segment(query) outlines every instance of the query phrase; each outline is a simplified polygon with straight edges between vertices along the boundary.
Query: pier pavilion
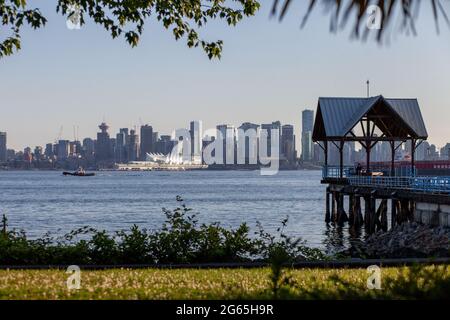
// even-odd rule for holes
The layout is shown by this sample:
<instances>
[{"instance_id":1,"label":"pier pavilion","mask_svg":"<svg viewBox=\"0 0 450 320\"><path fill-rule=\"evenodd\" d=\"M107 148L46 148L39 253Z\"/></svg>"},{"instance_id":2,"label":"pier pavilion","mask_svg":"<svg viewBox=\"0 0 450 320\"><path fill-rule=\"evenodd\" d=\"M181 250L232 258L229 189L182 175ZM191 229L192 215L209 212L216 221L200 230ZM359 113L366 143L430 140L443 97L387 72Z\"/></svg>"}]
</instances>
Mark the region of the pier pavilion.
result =
<instances>
[{"instance_id":1,"label":"pier pavilion","mask_svg":"<svg viewBox=\"0 0 450 320\"><path fill-rule=\"evenodd\" d=\"M367 232L371 233L378 229L388 230L388 200L391 200L391 226L409 220L428 220L434 224L450 225L450 178L442 177L417 177L415 173L415 150L428 136L426 128L417 99L389 99L382 96L363 98L341 98L329 97L319 98L312 139L325 151L322 184L327 184L325 222L331 221L341 225L348 221L351 226L357 227L364 224ZM364 165L344 166L344 146L351 142L360 144L365 152L366 158ZM378 167L371 163L371 150L380 142L390 143L391 159L390 167ZM395 152L403 144L408 144L411 156L410 166L406 168L397 168L395 164ZM330 145L337 147L339 155L339 165L329 165ZM365 209L363 218L360 199L364 199ZM348 216L344 208L346 195L348 199Z\"/></svg>"}]
</instances>

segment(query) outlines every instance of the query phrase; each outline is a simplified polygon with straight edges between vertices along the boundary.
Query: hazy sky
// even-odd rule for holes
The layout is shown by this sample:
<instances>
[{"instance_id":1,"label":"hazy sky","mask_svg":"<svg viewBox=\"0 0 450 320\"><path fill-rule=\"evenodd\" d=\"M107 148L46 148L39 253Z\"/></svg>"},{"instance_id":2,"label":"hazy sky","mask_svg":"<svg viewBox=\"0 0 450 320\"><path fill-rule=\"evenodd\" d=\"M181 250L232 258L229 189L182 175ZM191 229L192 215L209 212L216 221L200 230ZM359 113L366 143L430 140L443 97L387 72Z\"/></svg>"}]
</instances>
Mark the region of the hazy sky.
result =
<instances>
[{"instance_id":1,"label":"hazy sky","mask_svg":"<svg viewBox=\"0 0 450 320\"><path fill-rule=\"evenodd\" d=\"M364 43L350 40L349 31L334 35L328 32L329 18L317 10L305 28L300 31L299 24L305 8L294 6L281 24L268 17L271 1L261 0L265 4L257 15L232 28L222 23L213 23L202 33L207 39L224 39L223 58L219 61L209 61L201 49L188 49L183 41L175 42L171 34L155 23L148 24L138 47L131 49L122 38L114 40L99 26L89 23L79 31L67 30L64 17L55 14L55 1L35 1L49 20L46 27L37 31L26 29L22 38L22 52L0 61L0 131L8 132L8 147L18 149L53 142L63 126L62 138L73 139L73 126L79 126L79 137L94 137L103 118L111 126L110 133L115 134L119 128L148 123L161 133L170 133L173 128L187 127L190 120L202 119L204 128L211 128L220 123L239 124L246 121L261 123L277 120L294 125L298 143L300 139L301 111L306 108L316 108L318 96L366 96L365 80L371 79L371 95L382 94L387 97L413 97L419 100L432 142L440 146L450 140L450 45L448 28L441 22L441 34L437 36L429 8L425 4L418 22L418 37L399 35L393 38L390 45L381 47L375 43Z\"/></svg>"}]
</instances>

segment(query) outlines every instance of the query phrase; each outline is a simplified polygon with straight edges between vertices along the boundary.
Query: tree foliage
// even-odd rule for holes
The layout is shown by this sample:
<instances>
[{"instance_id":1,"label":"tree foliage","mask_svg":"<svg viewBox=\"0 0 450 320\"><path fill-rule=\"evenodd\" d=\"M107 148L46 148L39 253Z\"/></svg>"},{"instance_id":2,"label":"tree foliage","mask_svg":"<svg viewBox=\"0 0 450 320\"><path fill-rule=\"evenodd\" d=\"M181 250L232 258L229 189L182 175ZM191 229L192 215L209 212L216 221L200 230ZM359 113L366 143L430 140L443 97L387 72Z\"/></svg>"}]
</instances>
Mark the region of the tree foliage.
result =
<instances>
[{"instance_id":1,"label":"tree foliage","mask_svg":"<svg viewBox=\"0 0 450 320\"><path fill-rule=\"evenodd\" d=\"M311 14L320 4L330 16L330 32L336 32L345 27L348 21L353 21L352 34L354 38L365 40L368 38L371 29L367 28L367 14L370 6L375 5L380 9L381 17L381 28L376 31L376 40L381 43L395 26L393 25L398 23L399 31L404 33L416 35L417 32L415 23L422 4L430 4L432 9L437 31L439 32L439 19L444 19L449 26L450 22L443 4L446 1L438 0L423 1L419 0L309 0L308 8L301 22L302 29L307 22ZM271 13L281 21L285 16L294 0L274 0Z\"/></svg>"},{"instance_id":2,"label":"tree foliage","mask_svg":"<svg viewBox=\"0 0 450 320\"><path fill-rule=\"evenodd\" d=\"M176 40L184 38L188 47L201 47L205 51L209 58L220 58L223 44L221 40L209 41L202 39L199 34L199 29L205 26L210 20L224 20L229 26L234 26L245 17L254 15L259 8L259 2L255 0L56 0L56 12L68 17L74 14L75 7L80 18L80 25L84 24L88 18L100 25L114 38L121 36L133 47L137 45L144 30L144 23L151 18L157 19L166 29L171 30ZM35 29L45 26L47 20L38 8L29 8L26 0L0 0L0 15L2 19L2 29L11 32L5 37L0 38L0 58L12 54L20 49L20 32L25 23Z\"/></svg>"},{"instance_id":3,"label":"tree foliage","mask_svg":"<svg viewBox=\"0 0 450 320\"><path fill-rule=\"evenodd\" d=\"M75 8L81 25L89 19L102 26L113 38L122 37L133 47L137 45L144 30L145 23L150 19L156 19L167 29L171 31L176 40L184 39L188 47L200 47L205 51L209 58L220 58L223 45L221 40L210 41L203 39L200 35L200 30L205 27L207 23L213 20L224 20L229 26L234 26L245 17L253 16L259 10L261 0L54 0L57 12L69 18L73 17ZM377 5L381 11L381 28L376 31L376 38L381 44L395 24L399 22L400 32L416 34L415 22L421 7L426 2L431 5L437 29L439 33L439 20L443 19L450 25L443 3L449 0L432 0L428 1L412 0L309 0L308 8L301 22L302 28L306 23L310 15L316 8L321 6L330 16L330 32L336 32L344 27L348 21L353 22L352 36L356 38L366 40L370 33L370 29L366 28L366 14L370 5ZM44 27L47 21L38 8L30 8L26 0L0 0L0 15L2 22L0 40L0 58L13 54L21 48L20 35L23 26L27 25L35 29ZM272 0L272 15L278 17L281 22L294 1L290 0Z\"/></svg>"}]
</instances>

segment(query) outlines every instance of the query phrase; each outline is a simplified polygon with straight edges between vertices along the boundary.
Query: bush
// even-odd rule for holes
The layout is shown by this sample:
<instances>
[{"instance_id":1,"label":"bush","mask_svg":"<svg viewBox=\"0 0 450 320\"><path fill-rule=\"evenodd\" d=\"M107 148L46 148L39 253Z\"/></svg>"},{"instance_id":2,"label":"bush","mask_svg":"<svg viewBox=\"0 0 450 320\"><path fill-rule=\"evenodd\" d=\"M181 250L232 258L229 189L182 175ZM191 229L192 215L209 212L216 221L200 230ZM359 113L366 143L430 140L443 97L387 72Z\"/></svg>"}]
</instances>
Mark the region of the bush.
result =
<instances>
[{"instance_id":1,"label":"bush","mask_svg":"<svg viewBox=\"0 0 450 320\"><path fill-rule=\"evenodd\" d=\"M7 265L91 264L98 265L135 264L172 264L238 262L259 260L266 261L275 261L280 264L308 259L316 259L324 256L316 249L310 249L299 239L293 240L285 235L283 231L288 219L283 222L279 241L260 227L259 238L250 238L250 228L244 223L235 229L226 229L218 223L204 224L199 224L197 217L185 204L182 198L178 196L177 200L178 205L174 210L162 209L166 219L160 230L151 232L134 225L127 231L121 231L111 235L104 231L99 231L88 227L84 227L70 232L62 237L54 238L47 234L36 240L28 240L24 232L8 231L6 216L3 220L3 226L0 236L0 264Z\"/></svg>"}]
</instances>

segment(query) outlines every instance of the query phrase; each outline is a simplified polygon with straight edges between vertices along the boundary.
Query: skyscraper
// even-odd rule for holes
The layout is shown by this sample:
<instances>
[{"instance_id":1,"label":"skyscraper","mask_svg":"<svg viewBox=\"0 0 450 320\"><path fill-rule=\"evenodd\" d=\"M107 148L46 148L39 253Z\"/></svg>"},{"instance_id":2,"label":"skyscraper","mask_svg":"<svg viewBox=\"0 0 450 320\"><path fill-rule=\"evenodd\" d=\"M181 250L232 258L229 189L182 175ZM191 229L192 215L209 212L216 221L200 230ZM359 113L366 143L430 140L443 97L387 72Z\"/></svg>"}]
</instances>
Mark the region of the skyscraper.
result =
<instances>
[{"instance_id":1,"label":"skyscraper","mask_svg":"<svg viewBox=\"0 0 450 320\"><path fill-rule=\"evenodd\" d=\"M301 157L303 161L313 161L313 147L312 136L314 117L314 111L306 109L302 113L302 141L301 139L302 147L302 155Z\"/></svg>"},{"instance_id":2,"label":"skyscraper","mask_svg":"<svg viewBox=\"0 0 450 320\"><path fill-rule=\"evenodd\" d=\"M284 156L288 162L292 164L295 163L296 154L295 149L295 142L294 127L291 125L287 124L282 126L281 145L281 152Z\"/></svg>"},{"instance_id":3,"label":"skyscraper","mask_svg":"<svg viewBox=\"0 0 450 320\"><path fill-rule=\"evenodd\" d=\"M0 163L2 162L6 162L7 160L7 136L6 132L0 132Z\"/></svg>"},{"instance_id":4,"label":"skyscraper","mask_svg":"<svg viewBox=\"0 0 450 320\"><path fill-rule=\"evenodd\" d=\"M54 154L53 145L52 143L47 143L45 149L45 155L47 158L51 158Z\"/></svg>"},{"instance_id":5,"label":"skyscraper","mask_svg":"<svg viewBox=\"0 0 450 320\"><path fill-rule=\"evenodd\" d=\"M123 163L127 161L127 150L128 132L128 128L121 128L117 134L116 136L115 155L115 162L119 163Z\"/></svg>"},{"instance_id":6,"label":"skyscraper","mask_svg":"<svg viewBox=\"0 0 450 320\"><path fill-rule=\"evenodd\" d=\"M441 159L444 160L450 160L450 143L447 143L441 150Z\"/></svg>"},{"instance_id":7,"label":"skyscraper","mask_svg":"<svg viewBox=\"0 0 450 320\"><path fill-rule=\"evenodd\" d=\"M135 130L130 130L130 135L129 133L127 144L127 148L128 162L131 161L135 161L139 159L139 136L135 134Z\"/></svg>"},{"instance_id":8,"label":"skyscraper","mask_svg":"<svg viewBox=\"0 0 450 320\"><path fill-rule=\"evenodd\" d=\"M140 131L140 159L144 161L146 159L146 155L147 153L151 153L154 151L153 148L153 142L154 138L153 134L153 130L152 126L148 125L143 125L145 126L141 126Z\"/></svg>"},{"instance_id":9,"label":"skyscraper","mask_svg":"<svg viewBox=\"0 0 450 320\"><path fill-rule=\"evenodd\" d=\"M190 124L191 149L191 153L192 161L195 164L201 164L202 162L202 122L200 121L191 121Z\"/></svg>"},{"instance_id":10,"label":"skyscraper","mask_svg":"<svg viewBox=\"0 0 450 320\"><path fill-rule=\"evenodd\" d=\"M57 146L57 156L58 160L64 160L68 158L70 149L70 142L67 140L59 140Z\"/></svg>"},{"instance_id":11,"label":"skyscraper","mask_svg":"<svg viewBox=\"0 0 450 320\"><path fill-rule=\"evenodd\" d=\"M231 125L225 124L216 126L217 134L217 139L222 139L223 145L223 153L222 164L235 164L235 146L236 140L235 127Z\"/></svg>"},{"instance_id":12,"label":"skyscraper","mask_svg":"<svg viewBox=\"0 0 450 320\"><path fill-rule=\"evenodd\" d=\"M97 133L96 157L97 162L98 161L107 161L112 159L112 147L109 134L107 131L110 127L105 123L104 122L99 125L99 129L102 131Z\"/></svg>"},{"instance_id":13,"label":"skyscraper","mask_svg":"<svg viewBox=\"0 0 450 320\"><path fill-rule=\"evenodd\" d=\"M260 126L249 122L245 122L239 127L237 139L238 139L238 146L244 148L243 152L244 156L245 164L257 164L258 160L258 144L259 140L258 136L259 134L258 130ZM237 155L240 155L239 150Z\"/></svg>"},{"instance_id":14,"label":"skyscraper","mask_svg":"<svg viewBox=\"0 0 450 320\"><path fill-rule=\"evenodd\" d=\"M166 155L170 154L175 145L175 142L170 135L161 135L159 140L157 141L156 146L156 153L160 153Z\"/></svg>"},{"instance_id":15,"label":"skyscraper","mask_svg":"<svg viewBox=\"0 0 450 320\"><path fill-rule=\"evenodd\" d=\"M261 126L261 130L266 130L267 134L267 156L270 157L278 157L280 156L281 148L281 125L280 121L276 121L269 124L262 124ZM278 146L279 150L278 154L274 155L272 155L271 148L272 150L273 139L272 134L272 130L277 131L278 131ZM266 142L262 141L260 142L264 143Z\"/></svg>"}]
</instances>

